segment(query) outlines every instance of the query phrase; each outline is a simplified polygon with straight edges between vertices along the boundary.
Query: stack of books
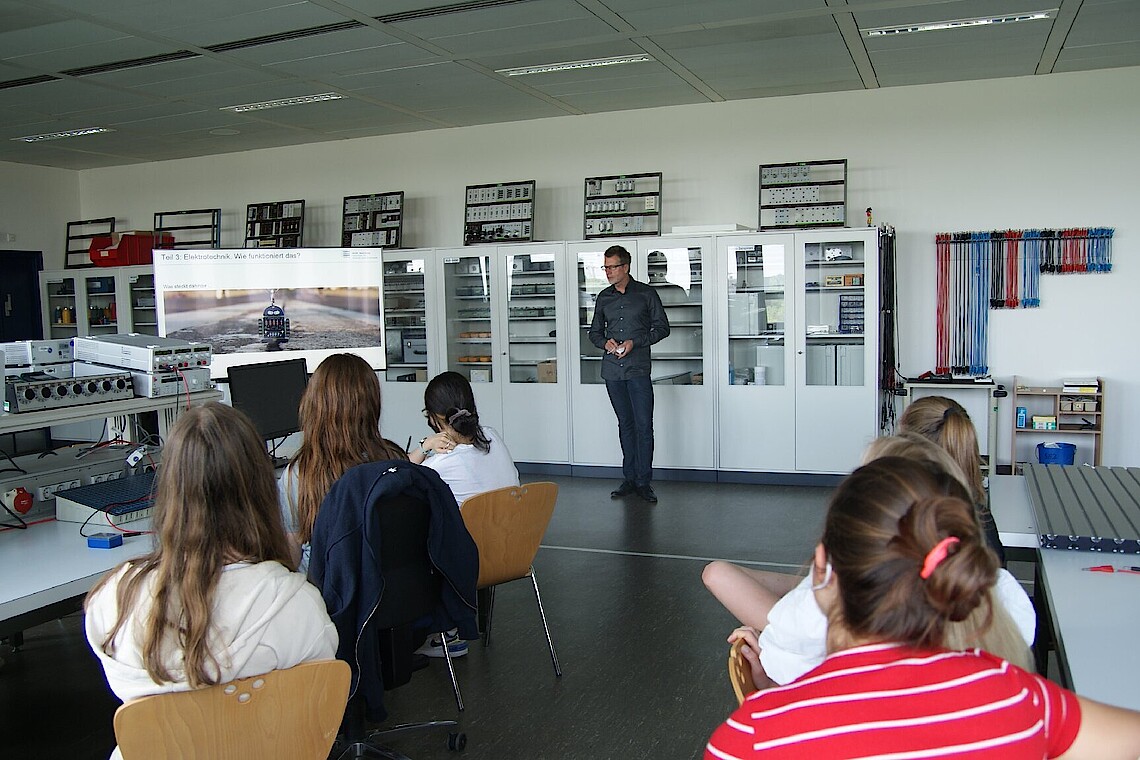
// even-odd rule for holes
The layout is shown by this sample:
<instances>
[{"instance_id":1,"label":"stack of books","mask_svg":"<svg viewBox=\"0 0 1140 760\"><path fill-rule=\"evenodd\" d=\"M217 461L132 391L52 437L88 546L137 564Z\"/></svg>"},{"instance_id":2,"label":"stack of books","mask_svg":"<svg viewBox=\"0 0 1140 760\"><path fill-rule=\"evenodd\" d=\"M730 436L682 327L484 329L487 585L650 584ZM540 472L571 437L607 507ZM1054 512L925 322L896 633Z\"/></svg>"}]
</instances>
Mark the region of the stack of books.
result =
<instances>
[{"instance_id":1,"label":"stack of books","mask_svg":"<svg viewBox=\"0 0 1140 760\"><path fill-rule=\"evenodd\" d=\"M1062 380L1063 386L1062 392L1068 394L1092 394L1101 392L1098 378L1070 378Z\"/></svg>"}]
</instances>

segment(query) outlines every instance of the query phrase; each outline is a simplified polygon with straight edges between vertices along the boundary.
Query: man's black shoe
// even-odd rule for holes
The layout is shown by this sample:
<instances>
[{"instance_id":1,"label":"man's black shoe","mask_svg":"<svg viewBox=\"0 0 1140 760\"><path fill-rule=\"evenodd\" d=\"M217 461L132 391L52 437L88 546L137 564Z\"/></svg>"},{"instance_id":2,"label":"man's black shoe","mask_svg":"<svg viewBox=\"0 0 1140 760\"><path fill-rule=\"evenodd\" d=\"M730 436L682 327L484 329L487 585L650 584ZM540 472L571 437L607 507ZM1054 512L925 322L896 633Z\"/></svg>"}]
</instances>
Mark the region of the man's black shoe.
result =
<instances>
[{"instance_id":1,"label":"man's black shoe","mask_svg":"<svg viewBox=\"0 0 1140 760\"><path fill-rule=\"evenodd\" d=\"M619 487L611 492L611 498L621 498L634 493L638 490L636 486L629 481L623 481Z\"/></svg>"},{"instance_id":2,"label":"man's black shoe","mask_svg":"<svg viewBox=\"0 0 1140 760\"><path fill-rule=\"evenodd\" d=\"M637 487L636 490L639 497L650 504L654 504L658 502L658 498L650 485L646 485Z\"/></svg>"}]
</instances>

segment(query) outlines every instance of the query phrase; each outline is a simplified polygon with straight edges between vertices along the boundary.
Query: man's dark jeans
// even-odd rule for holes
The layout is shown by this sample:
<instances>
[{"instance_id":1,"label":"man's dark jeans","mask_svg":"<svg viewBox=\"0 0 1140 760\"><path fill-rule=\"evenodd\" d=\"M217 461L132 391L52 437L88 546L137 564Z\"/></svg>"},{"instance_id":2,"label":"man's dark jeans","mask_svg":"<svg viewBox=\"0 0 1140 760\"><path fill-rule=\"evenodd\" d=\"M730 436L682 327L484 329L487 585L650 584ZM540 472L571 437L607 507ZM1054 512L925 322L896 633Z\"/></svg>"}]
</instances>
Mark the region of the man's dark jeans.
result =
<instances>
[{"instance_id":1,"label":"man's dark jeans","mask_svg":"<svg viewBox=\"0 0 1140 760\"><path fill-rule=\"evenodd\" d=\"M654 443L653 438L653 408L654 400L651 380L647 375L623 380L606 380L607 391L618 422L619 438L623 454L623 477L638 487L650 485Z\"/></svg>"}]
</instances>

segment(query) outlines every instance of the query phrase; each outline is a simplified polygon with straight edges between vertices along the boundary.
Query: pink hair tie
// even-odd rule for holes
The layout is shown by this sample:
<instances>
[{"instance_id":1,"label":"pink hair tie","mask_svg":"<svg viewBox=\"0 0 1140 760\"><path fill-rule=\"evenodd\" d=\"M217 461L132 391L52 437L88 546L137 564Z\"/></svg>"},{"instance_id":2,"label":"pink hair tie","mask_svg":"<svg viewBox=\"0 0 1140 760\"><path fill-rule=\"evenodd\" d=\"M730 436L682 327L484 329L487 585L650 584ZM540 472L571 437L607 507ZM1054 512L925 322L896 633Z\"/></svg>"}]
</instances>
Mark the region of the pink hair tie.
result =
<instances>
[{"instance_id":1,"label":"pink hair tie","mask_svg":"<svg viewBox=\"0 0 1140 760\"><path fill-rule=\"evenodd\" d=\"M923 580L928 579L941 562L947 558L950 547L961 542L958 537L951 536L941 540L926 554L920 576Z\"/></svg>"}]
</instances>

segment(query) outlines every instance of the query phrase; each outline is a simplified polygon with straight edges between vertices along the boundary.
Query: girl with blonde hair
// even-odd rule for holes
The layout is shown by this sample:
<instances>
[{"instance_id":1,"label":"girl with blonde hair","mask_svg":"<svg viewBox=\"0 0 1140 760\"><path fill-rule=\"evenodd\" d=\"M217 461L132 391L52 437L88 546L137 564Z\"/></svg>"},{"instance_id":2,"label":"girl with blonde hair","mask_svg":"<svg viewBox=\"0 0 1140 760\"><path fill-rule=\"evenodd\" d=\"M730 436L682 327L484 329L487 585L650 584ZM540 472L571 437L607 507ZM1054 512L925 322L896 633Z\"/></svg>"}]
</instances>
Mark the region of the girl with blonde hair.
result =
<instances>
[{"instance_id":1,"label":"girl with blonde hair","mask_svg":"<svg viewBox=\"0 0 1140 760\"><path fill-rule=\"evenodd\" d=\"M155 693L195 689L335 655L338 638L319 592L299 573L292 572L294 564L277 505L272 465L251 422L240 411L212 402L183 413L171 431L158 472L153 521L155 549L112 570L92 588L85 603L87 639L104 668L110 688L123 701Z\"/></svg>"}]
</instances>

